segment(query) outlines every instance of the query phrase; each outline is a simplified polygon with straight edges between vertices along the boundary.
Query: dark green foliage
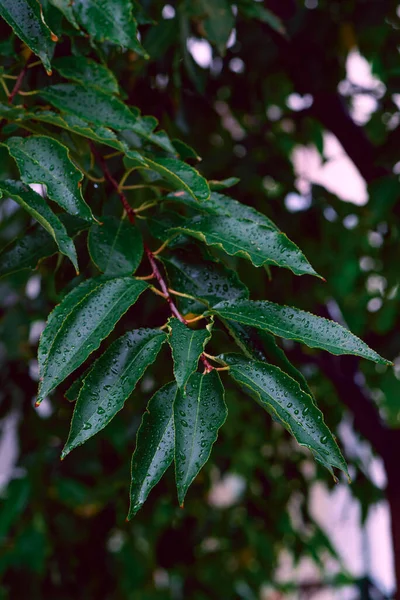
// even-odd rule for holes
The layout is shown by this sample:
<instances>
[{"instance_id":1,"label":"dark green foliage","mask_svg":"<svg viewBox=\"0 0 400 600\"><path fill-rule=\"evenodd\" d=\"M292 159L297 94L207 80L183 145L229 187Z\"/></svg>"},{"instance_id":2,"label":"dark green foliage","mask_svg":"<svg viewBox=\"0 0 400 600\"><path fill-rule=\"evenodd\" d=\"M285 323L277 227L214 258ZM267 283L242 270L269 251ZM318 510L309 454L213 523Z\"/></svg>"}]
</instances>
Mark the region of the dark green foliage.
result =
<instances>
[{"instance_id":1,"label":"dark green foliage","mask_svg":"<svg viewBox=\"0 0 400 600\"><path fill-rule=\"evenodd\" d=\"M168 598L255 598L272 574L283 539L297 557L308 553L318 562L323 550L335 552L305 507L310 483L304 473L311 468L328 485L349 471L335 434L343 415L341 400L352 410L353 398L377 399L376 428L360 428L388 466L392 463L383 441L388 430L400 426L398 373L384 357L399 356L398 327L398 181L392 175L397 158L397 129L384 125L397 119L396 96L399 92L395 5L378 10L377 3L320 1L318 10L308 10L302 2L263 3L250 0L182 0L171 4L153 0L0 0L0 119L0 268L1 400L6 399L3 415L20 411L23 478L11 481L0 514L0 537L15 536L15 545L0 557L0 575L11 573L14 597L21 597L18 575L23 564L39 587L32 586L32 600L43 597L44 586L51 598L94 597L153 600ZM310 189L311 207L294 215L286 212L284 201L298 183L290 156L297 145L314 144L323 155L325 129L334 132L368 184L370 200L366 207L343 204L322 188ZM357 44L386 88L362 138L336 91L344 76L344 59ZM87 560L90 553L80 537L81 522L90 523L92 544L104 548L110 533L124 531L111 576L101 557L97 580L77 589L80 565L49 547L64 537ZM209 511L209 483L232 471L248 482L246 497L225 514ZM355 493L366 510L381 494L365 476L361 462L351 457ZM306 534L300 536L289 519L287 507L295 495L302 497ZM213 56L210 68L199 67L190 48L201 39ZM153 584L157 567L171 569L171 596ZM311 109L290 111L289 95L312 95ZM127 505L127 470L131 455L130 529L122 529ZM54 413L40 421L31 406L33 396L38 407L45 398ZM194 584L184 569L195 557L201 573ZM27 294L33 275L42 283L37 297ZM33 333L39 322L46 321L37 349ZM382 310L366 311L370 299L383 300ZM180 533L176 544L164 541L165 531ZM351 214L358 218L356 231L346 227ZM31 375L38 357L38 391ZM186 512L179 510L173 497L173 486ZM361 369L372 393L363 391ZM211 549L214 538L218 544L218 560ZM340 310L326 315L335 300Z\"/></svg>"}]
</instances>

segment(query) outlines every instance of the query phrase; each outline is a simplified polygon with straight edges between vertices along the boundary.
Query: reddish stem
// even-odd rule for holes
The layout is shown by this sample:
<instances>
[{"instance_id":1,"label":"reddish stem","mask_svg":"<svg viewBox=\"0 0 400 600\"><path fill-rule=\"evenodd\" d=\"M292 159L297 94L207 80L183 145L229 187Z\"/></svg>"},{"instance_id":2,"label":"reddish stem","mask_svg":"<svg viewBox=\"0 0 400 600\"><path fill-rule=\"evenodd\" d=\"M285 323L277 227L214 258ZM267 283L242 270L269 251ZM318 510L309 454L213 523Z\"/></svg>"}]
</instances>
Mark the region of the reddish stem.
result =
<instances>
[{"instance_id":1,"label":"reddish stem","mask_svg":"<svg viewBox=\"0 0 400 600\"><path fill-rule=\"evenodd\" d=\"M114 188L118 195L131 223L134 224L135 220L135 211L129 204L125 195L119 187L117 182L110 172L103 156L98 151L93 142L89 141L92 152L103 172L104 176ZM168 290L168 286L159 269L154 255L145 243L144 248L152 269L153 274L157 280L162 291L169 305L172 316L173 315L181 322L186 325L188 325L187 321L179 311L174 302ZM200 358L205 368L205 373L209 373L214 369L213 365L209 362L203 353Z\"/></svg>"},{"instance_id":2,"label":"reddish stem","mask_svg":"<svg viewBox=\"0 0 400 600\"><path fill-rule=\"evenodd\" d=\"M119 187L118 182L114 178L109 170L108 166L105 160L101 154L94 145L92 141L88 141L92 152L102 170L105 177L110 183L114 188L119 197L124 208L127 214L129 220L133 225L135 222L135 213L134 209L130 206L128 201L124 193Z\"/></svg>"},{"instance_id":3,"label":"reddish stem","mask_svg":"<svg viewBox=\"0 0 400 600\"><path fill-rule=\"evenodd\" d=\"M18 76L14 86L12 90L8 99L9 104L12 104L14 98L19 92L23 82L25 76L27 72L31 56L29 56L29 57L21 71Z\"/></svg>"}]
</instances>

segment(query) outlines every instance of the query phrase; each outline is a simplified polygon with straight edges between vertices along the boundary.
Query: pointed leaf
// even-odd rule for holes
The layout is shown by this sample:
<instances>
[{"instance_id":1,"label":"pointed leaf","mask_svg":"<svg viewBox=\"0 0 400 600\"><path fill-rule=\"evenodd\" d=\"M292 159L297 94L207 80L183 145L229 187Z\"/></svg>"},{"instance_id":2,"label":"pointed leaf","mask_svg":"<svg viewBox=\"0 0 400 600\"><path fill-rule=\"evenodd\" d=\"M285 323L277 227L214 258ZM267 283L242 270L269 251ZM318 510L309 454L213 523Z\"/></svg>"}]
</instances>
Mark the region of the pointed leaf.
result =
<instances>
[{"instance_id":1,"label":"pointed leaf","mask_svg":"<svg viewBox=\"0 0 400 600\"><path fill-rule=\"evenodd\" d=\"M48 232L56 242L61 253L65 254L71 261L78 273L78 267L76 251L72 240L68 235L65 227L60 220L49 207L41 195L37 193L21 182L10 180L0 182L0 193L2 192L7 196L13 199L38 221Z\"/></svg>"},{"instance_id":2,"label":"pointed leaf","mask_svg":"<svg viewBox=\"0 0 400 600\"><path fill-rule=\"evenodd\" d=\"M52 64L54 69L60 73L64 77L73 81L108 92L118 94L119 88L117 80L112 72L105 66L89 58L82 56L64 56L55 59Z\"/></svg>"},{"instance_id":3,"label":"pointed leaf","mask_svg":"<svg viewBox=\"0 0 400 600\"><path fill-rule=\"evenodd\" d=\"M336 355L348 354L357 355L381 364L392 364L383 358L348 330L335 322L298 309L280 305L267 301L238 300L234 303L228 302L222 302L215 306L211 312L224 318L267 331L281 337L301 342L312 348L319 348Z\"/></svg>"},{"instance_id":4,"label":"pointed leaf","mask_svg":"<svg viewBox=\"0 0 400 600\"><path fill-rule=\"evenodd\" d=\"M129 129L135 124L136 118L135 114L119 99L96 88L85 87L79 84L65 83L46 87L40 91L41 97L63 112L69 113L96 125L106 127L110 127L117 130Z\"/></svg>"},{"instance_id":5,"label":"pointed leaf","mask_svg":"<svg viewBox=\"0 0 400 600\"><path fill-rule=\"evenodd\" d=\"M73 10L73 5L70 0L48 0L50 4L59 9L63 14L68 21L77 29L79 29L79 26L75 18Z\"/></svg>"},{"instance_id":6,"label":"pointed leaf","mask_svg":"<svg viewBox=\"0 0 400 600\"><path fill-rule=\"evenodd\" d=\"M54 139L46 136L30 136L26 138L14 137L10 138L5 142L12 157L16 160L22 179L26 184L37 183L46 185L48 197L59 204L67 212L87 220L94 220L91 210L84 200L81 192L80 183L83 179L83 175L70 160L68 149Z\"/></svg>"},{"instance_id":7,"label":"pointed leaf","mask_svg":"<svg viewBox=\"0 0 400 600\"><path fill-rule=\"evenodd\" d=\"M205 346L211 337L211 333L212 323L208 324L206 329L196 331L191 329L174 317L168 320L168 326L169 334L168 341L171 347L174 365L174 373L175 379L179 388L185 388L190 376L196 371L200 356L204 350Z\"/></svg>"},{"instance_id":8,"label":"pointed leaf","mask_svg":"<svg viewBox=\"0 0 400 600\"><path fill-rule=\"evenodd\" d=\"M223 425L227 416L227 409L224 398L224 389L218 374L215 370L207 374L194 373L189 380L185 394L179 393L174 404L175 450L176 479L179 504L183 505L184 499L189 487L210 456L212 447L217 438L219 428Z\"/></svg>"},{"instance_id":9,"label":"pointed leaf","mask_svg":"<svg viewBox=\"0 0 400 600\"><path fill-rule=\"evenodd\" d=\"M203 16L203 24L204 30L210 42L214 43L221 54L225 54L226 45L235 22L234 16L230 4L227 0L198 0L196 3L201 16Z\"/></svg>"},{"instance_id":10,"label":"pointed leaf","mask_svg":"<svg viewBox=\"0 0 400 600\"><path fill-rule=\"evenodd\" d=\"M202 241L211 246L216 246L221 248L230 255L237 255L248 259L257 267L267 264L270 264L287 268L297 275L309 274L318 276L310 264L297 246L287 238L285 234L260 224L244 219L221 216L197 216L181 226L172 229L171 232L184 233Z\"/></svg>"},{"instance_id":11,"label":"pointed leaf","mask_svg":"<svg viewBox=\"0 0 400 600\"><path fill-rule=\"evenodd\" d=\"M46 70L51 74L51 66L50 62L54 48L54 42L57 38L51 31L44 20L40 5L37 0L1 0L0 5L0 16L10 25L16 34L41 60Z\"/></svg>"},{"instance_id":12,"label":"pointed leaf","mask_svg":"<svg viewBox=\"0 0 400 600\"><path fill-rule=\"evenodd\" d=\"M89 252L93 261L102 272L108 275L115 276L120 276L132 274L137 268L141 261L143 253L143 246L142 237L139 229L124 220L110 216L106 216L102 218L102 224L96 224L92 226L89 232L88 242Z\"/></svg>"},{"instance_id":13,"label":"pointed leaf","mask_svg":"<svg viewBox=\"0 0 400 600\"><path fill-rule=\"evenodd\" d=\"M174 435L173 406L178 390L175 383L169 383L156 392L149 402L137 434L136 448L132 457L131 476L130 505L128 519L132 518L144 504L151 490L159 481L174 459Z\"/></svg>"},{"instance_id":14,"label":"pointed leaf","mask_svg":"<svg viewBox=\"0 0 400 600\"><path fill-rule=\"evenodd\" d=\"M314 404L311 397L300 388L299 384L277 367L249 359L233 354L224 355L224 359L230 366L229 374L239 383L246 388L259 404L280 421L285 428L294 436L298 443L309 448L320 462L330 470L333 466L340 469L348 475L347 466L332 434L324 422L322 413Z\"/></svg>"},{"instance_id":15,"label":"pointed leaf","mask_svg":"<svg viewBox=\"0 0 400 600\"><path fill-rule=\"evenodd\" d=\"M166 334L158 329L140 329L127 333L112 344L103 355L98 358L85 378L76 403L72 420L70 433L62 454L63 458L72 450L86 441L104 428L123 407L125 402L135 388L137 383L149 365L153 363L166 339Z\"/></svg>"},{"instance_id":16,"label":"pointed leaf","mask_svg":"<svg viewBox=\"0 0 400 600\"><path fill-rule=\"evenodd\" d=\"M195 313L204 310L204 305L212 306L225 299L233 300L248 298L249 293L246 287L240 280L235 271L229 269L221 263L208 260L203 260L200 254L182 249L169 256L162 256L162 260L166 267L171 286L175 290L198 298L201 302L189 298L177 297L177 301L183 313L186 314L190 312Z\"/></svg>"},{"instance_id":17,"label":"pointed leaf","mask_svg":"<svg viewBox=\"0 0 400 600\"><path fill-rule=\"evenodd\" d=\"M84 29L85 28L92 38L99 42L109 41L124 48L128 48L141 55L147 56L145 51L140 44L137 37L137 26L132 14L132 2L128 0L74 0L73 7L75 17Z\"/></svg>"},{"instance_id":18,"label":"pointed leaf","mask_svg":"<svg viewBox=\"0 0 400 600\"><path fill-rule=\"evenodd\" d=\"M185 163L176 159L170 158L159 158L152 160L148 158L146 160L151 169L159 173L167 181L171 183L174 188L186 191L190 196L199 201L206 200L210 197L210 191L209 186L205 178L201 176L197 170Z\"/></svg>"},{"instance_id":19,"label":"pointed leaf","mask_svg":"<svg viewBox=\"0 0 400 600\"><path fill-rule=\"evenodd\" d=\"M189 206L200 212L215 215L233 217L239 219L245 219L278 231L280 231L272 220L252 207L244 204L234 199L219 193L212 192L207 202L199 204L192 199L192 197L185 193L172 193L167 196L168 200L172 200ZM235 181L235 178L230 178Z\"/></svg>"},{"instance_id":20,"label":"pointed leaf","mask_svg":"<svg viewBox=\"0 0 400 600\"><path fill-rule=\"evenodd\" d=\"M223 320L223 322L232 336L247 358L251 358L258 361L271 362L277 366L298 382L303 391L312 397L314 404L315 402L312 393L304 376L289 360L283 350L278 345L274 336L265 331L237 323L238 322L227 320Z\"/></svg>"},{"instance_id":21,"label":"pointed leaf","mask_svg":"<svg viewBox=\"0 0 400 600\"><path fill-rule=\"evenodd\" d=\"M127 277L107 280L99 277L96 281L96 285L73 309L64 319L47 354L47 359L44 366L37 401L39 402L87 359L90 354L99 347L101 341L109 335L122 315L135 303L139 296L148 285L143 282ZM63 308L66 312L69 306L67 298L63 301Z\"/></svg>"},{"instance_id":22,"label":"pointed leaf","mask_svg":"<svg viewBox=\"0 0 400 600\"><path fill-rule=\"evenodd\" d=\"M50 350L59 331L62 327L67 317L87 295L97 288L99 284L99 280L94 278L84 281L70 291L63 299L52 311L48 316L45 328L42 333L39 341L38 352L38 362L40 379L44 374L45 366Z\"/></svg>"},{"instance_id":23,"label":"pointed leaf","mask_svg":"<svg viewBox=\"0 0 400 600\"><path fill-rule=\"evenodd\" d=\"M0 277L23 270L37 268L39 262L43 259L57 253L58 248L53 238L41 227L34 225L26 230L23 234L12 241L0 251ZM65 224L70 237L88 227L88 223L64 213L60 219L64 225ZM77 223L76 227L69 227L66 217L76 221Z\"/></svg>"}]
</instances>

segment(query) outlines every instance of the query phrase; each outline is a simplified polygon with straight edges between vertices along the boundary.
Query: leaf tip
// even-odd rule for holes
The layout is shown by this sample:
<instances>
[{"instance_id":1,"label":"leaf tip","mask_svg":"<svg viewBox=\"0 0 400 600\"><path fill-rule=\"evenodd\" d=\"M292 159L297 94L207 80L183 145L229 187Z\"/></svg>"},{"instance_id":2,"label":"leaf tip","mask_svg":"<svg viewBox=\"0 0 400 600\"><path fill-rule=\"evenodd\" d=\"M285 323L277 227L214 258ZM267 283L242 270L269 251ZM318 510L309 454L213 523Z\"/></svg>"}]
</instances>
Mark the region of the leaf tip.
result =
<instances>
[{"instance_id":1,"label":"leaf tip","mask_svg":"<svg viewBox=\"0 0 400 600\"><path fill-rule=\"evenodd\" d=\"M43 400L38 398L35 402L34 407L37 408L39 407L42 401Z\"/></svg>"}]
</instances>

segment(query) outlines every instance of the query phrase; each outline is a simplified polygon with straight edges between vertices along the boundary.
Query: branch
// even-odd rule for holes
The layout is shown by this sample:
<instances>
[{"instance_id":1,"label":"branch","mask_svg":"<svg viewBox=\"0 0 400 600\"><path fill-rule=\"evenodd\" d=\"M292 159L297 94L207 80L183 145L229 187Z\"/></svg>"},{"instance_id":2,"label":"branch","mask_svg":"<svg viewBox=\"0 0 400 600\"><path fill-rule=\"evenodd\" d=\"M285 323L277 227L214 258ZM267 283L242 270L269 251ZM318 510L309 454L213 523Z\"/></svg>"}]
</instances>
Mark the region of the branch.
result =
<instances>
[{"instance_id":1,"label":"branch","mask_svg":"<svg viewBox=\"0 0 400 600\"><path fill-rule=\"evenodd\" d=\"M152 274L157 280L161 289L163 296L167 301L172 315L184 324L188 326L188 322L179 311L172 298L169 291L168 286L159 269L153 252L144 243L144 248L148 259L152 269ZM108 180L118 195L131 223L135 224L135 211L130 205L124 193L111 173L104 158L97 149L92 141L89 142L92 152L100 166L106 180ZM207 359L203 352L200 357L207 373L215 369Z\"/></svg>"}]
</instances>

